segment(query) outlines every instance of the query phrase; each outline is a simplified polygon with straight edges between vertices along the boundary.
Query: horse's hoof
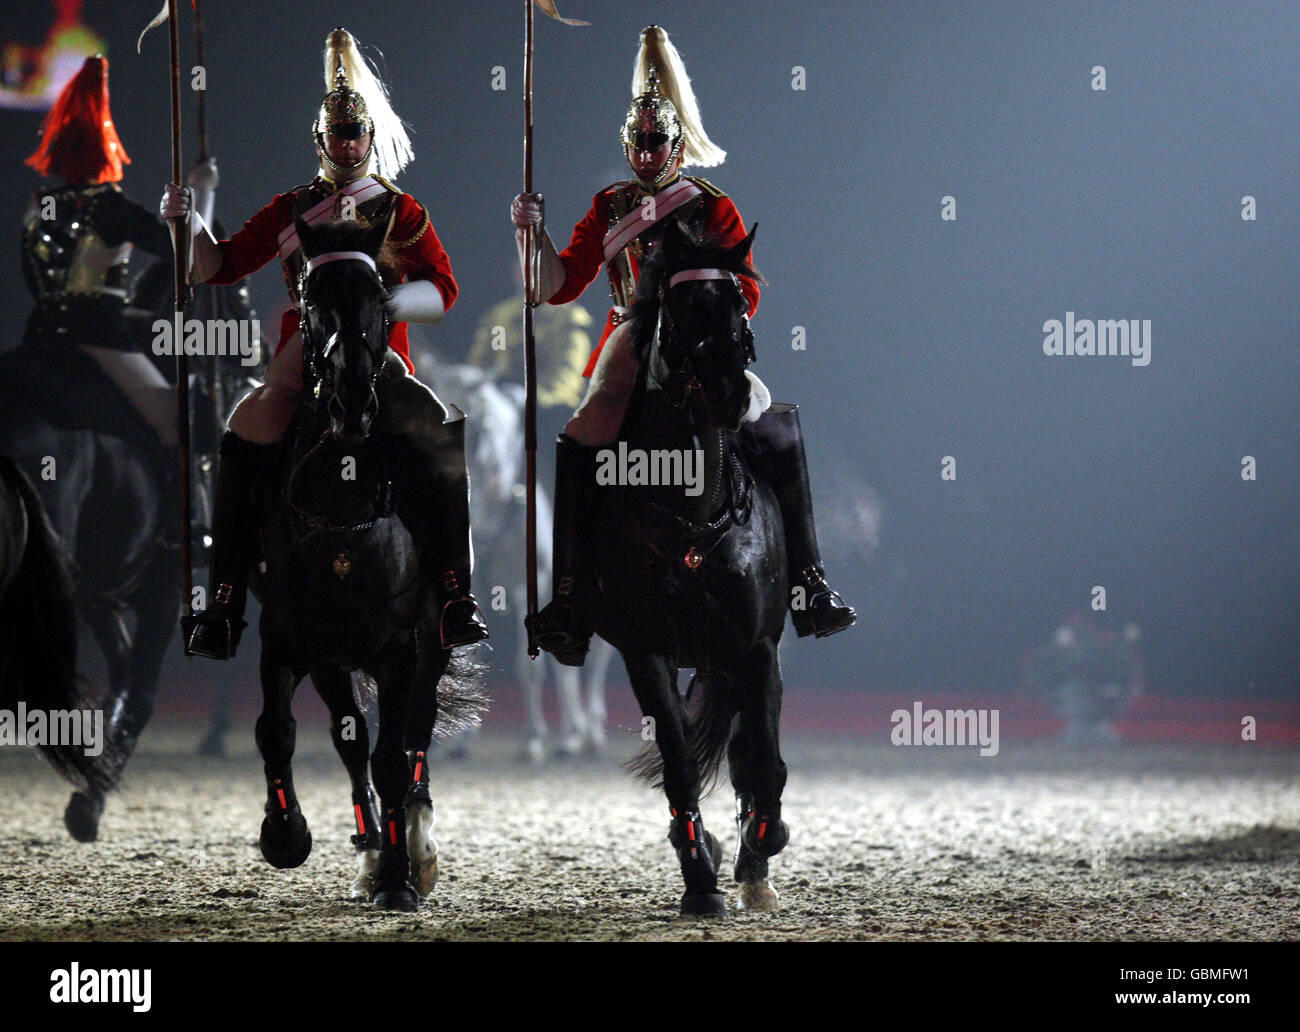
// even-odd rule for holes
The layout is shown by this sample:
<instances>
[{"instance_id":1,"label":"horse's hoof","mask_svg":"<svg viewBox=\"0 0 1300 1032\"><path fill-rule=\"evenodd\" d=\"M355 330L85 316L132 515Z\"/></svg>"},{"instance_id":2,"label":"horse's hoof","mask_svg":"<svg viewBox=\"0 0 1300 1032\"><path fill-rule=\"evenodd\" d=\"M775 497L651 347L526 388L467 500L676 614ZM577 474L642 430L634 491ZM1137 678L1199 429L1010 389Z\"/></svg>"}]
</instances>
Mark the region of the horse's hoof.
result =
<instances>
[{"instance_id":1,"label":"horse's hoof","mask_svg":"<svg viewBox=\"0 0 1300 1032\"><path fill-rule=\"evenodd\" d=\"M214 732L209 732L202 740L198 747L198 755L209 758L223 759L227 758L227 752L224 737Z\"/></svg>"},{"instance_id":2,"label":"horse's hoof","mask_svg":"<svg viewBox=\"0 0 1300 1032\"><path fill-rule=\"evenodd\" d=\"M410 878L416 892L420 898L429 896L436 886L438 875L438 847L433 832L434 817L432 804L427 802L413 803L407 806L407 848L410 861Z\"/></svg>"},{"instance_id":3,"label":"horse's hoof","mask_svg":"<svg viewBox=\"0 0 1300 1032\"><path fill-rule=\"evenodd\" d=\"M692 893L688 892L683 895L681 902L681 915L686 916L711 917L727 917L728 913L724 894L718 892L706 893Z\"/></svg>"},{"instance_id":4,"label":"horse's hoof","mask_svg":"<svg viewBox=\"0 0 1300 1032\"><path fill-rule=\"evenodd\" d=\"M535 737L530 739L520 751L517 758L518 762L536 765L543 765L546 760L546 747L543 739Z\"/></svg>"},{"instance_id":5,"label":"horse's hoof","mask_svg":"<svg viewBox=\"0 0 1300 1032\"><path fill-rule=\"evenodd\" d=\"M94 842L98 838L99 820L104 808L104 798L97 794L93 796L76 790L71 796L64 815L65 826L74 840L85 843Z\"/></svg>"},{"instance_id":6,"label":"horse's hoof","mask_svg":"<svg viewBox=\"0 0 1300 1032\"><path fill-rule=\"evenodd\" d=\"M273 866L279 869L291 869L302 865L311 853L312 837L304 818L298 814L264 818L259 843L264 858Z\"/></svg>"},{"instance_id":7,"label":"horse's hoof","mask_svg":"<svg viewBox=\"0 0 1300 1032\"><path fill-rule=\"evenodd\" d=\"M382 890L376 894L373 901L373 905L376 909L401 912L414 912L418 910L419 898L415 891L409 885L398 888Z\"/></svg>"},{"instance_id":8,"label":"horse's hoof","mask_svg":"<svg viewBox=\"0 0 1300 1032\"><path fill-rule=\"evenodd\" d=\"M376 848L367 848L358 852L358 874L350 889L351 898L370 902L375 897L377 884L377 876L381 851Z\"/></svg>"},{"instance_id":9,"label":"horse's hoof","mask_svg":"<svg viewBox=\"0 0 1300 1032\"><path fill-rule=\"evenodd\" d=\"M779 908L779 894L768 878L760 881L745 882L741 884L739 896L739 908L744 911L759 912L776 912Z\"/></svg>"}]
</instances>

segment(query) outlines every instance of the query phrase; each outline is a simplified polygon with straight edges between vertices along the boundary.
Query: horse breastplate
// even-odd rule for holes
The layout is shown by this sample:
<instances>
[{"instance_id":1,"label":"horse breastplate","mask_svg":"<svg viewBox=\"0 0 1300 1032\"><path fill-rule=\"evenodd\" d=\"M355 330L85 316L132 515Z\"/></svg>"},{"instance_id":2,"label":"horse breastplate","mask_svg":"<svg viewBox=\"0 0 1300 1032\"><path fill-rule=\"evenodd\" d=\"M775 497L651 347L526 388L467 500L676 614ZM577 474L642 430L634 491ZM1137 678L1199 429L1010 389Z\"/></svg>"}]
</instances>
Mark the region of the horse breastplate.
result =
<instances>
[{"instance_id":1,"label":"horse breastplate","mask_svg":"<svg viewBox=\"0 0 1300 1032\"><path fill-rule=\"evenodd\" d=\"M356 205L353 212L357 220L370 224L380 221L388 222L393 212L397 194L390 189L379 195ZM294 213L300 216L327 198L337 195L341 203L343 195L319 179L293 191ZM291 301L296 307L300 302L299 285L304 263L301 247L297 247L289 256L283 258L282 263L286 284ZM382 262L379 267L384 284L391 287L393 283Z\"/></svg>"},{"instance_id":2,"label":"horse breastplate","mask_svg":"<svg viewBox=\"0 0 1300 1032\"><path fill-rule=\"evenodd\" d=\"M35 198L24 222L23 243L24 273L33 295L39 299L73 295L116 295L126 298L127 269L132 247L129 241L113 248L107 245L95 229L95 207L112 187L106 184L99 187L57 191ZM47 208L46 197L53 197L54 204ZM42 217L48 209L52 218Z\"/></svg>"}]
</instances>

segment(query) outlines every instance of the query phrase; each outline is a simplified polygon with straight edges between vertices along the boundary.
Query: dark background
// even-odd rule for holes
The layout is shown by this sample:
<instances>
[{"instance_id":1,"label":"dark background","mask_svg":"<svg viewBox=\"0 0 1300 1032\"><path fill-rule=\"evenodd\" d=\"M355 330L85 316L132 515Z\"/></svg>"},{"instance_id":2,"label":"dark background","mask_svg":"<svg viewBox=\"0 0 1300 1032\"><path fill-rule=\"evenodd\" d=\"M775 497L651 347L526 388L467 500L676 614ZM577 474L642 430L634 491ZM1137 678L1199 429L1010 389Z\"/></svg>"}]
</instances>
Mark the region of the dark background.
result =
<instances>
[{"instance_id":1,"label":"dark background","mask_svg":"<svg viewBox=\"0 0 1300 1032\"><path fill-rule=\"evenodd\" d=\"M1141 625L1149 688L1161 693L1290 694L1300 685L1296 303L1299 9L1294 4L1104 3L927 4L560 0L562 13L595 23L575 30L538 17L536 176L560 247L598 189L626 175L618 140L639 28L658 20L684 53L710 133L730 158L706 174L760 227L755 257L770 282L755 320L760 373L778 399L801 402L831 579L862 614L858 628L820 643L787 641L786 679L808 689L1006 688L1017 681L1020 657L1106 586L1105 626ZM314 175L310 125L322 93L321 44L336 23L382 51L396 109L411 123L417 159L398 182L427 205L463 288L454 312L424 339L447 355L463 354L482 311L511 291L514 250L507 206L521 183L522 4L511 2L208 2L206 6L210 135L223 172L217 212L235 226L279 192ZM88 0L84 16L108 37L115 121L133 161L123 186L152 208L170 171L166 30L154 30L138 57L133 39L157 9L156 0ZM20 163L36 146L40 114L0 110L0 166L7 171L0 215L13 231L0 259L0 322L14 341L30 304L18 264L18 219L39 178ZM1080 317L1152 319L1152 364L1138 369L1122 358L1045 358L1041 325L1070 309ZM48 3L9 0L0 11L0 38L39 42L50 23ZM264 327L276 326L284 287L274 264L252 280ZM602 278L582 301L599 314L607 298ZM958 222L940 221L940 198L957 197ZM941 456L957 457L958 481L940 481ZM1244 454L1258 458L1259 481L1241 481ZM1258 198L1258 221L1239 218L1244 194ZM1105 65L1108 91L1090 89L1090 68ZM807 351L791 350L793 326L806 327ZM496 65L507 68L507 91L490 88ZM790 88L794 65L806 68L807 90Z\"/></svg>"}]
</instances>

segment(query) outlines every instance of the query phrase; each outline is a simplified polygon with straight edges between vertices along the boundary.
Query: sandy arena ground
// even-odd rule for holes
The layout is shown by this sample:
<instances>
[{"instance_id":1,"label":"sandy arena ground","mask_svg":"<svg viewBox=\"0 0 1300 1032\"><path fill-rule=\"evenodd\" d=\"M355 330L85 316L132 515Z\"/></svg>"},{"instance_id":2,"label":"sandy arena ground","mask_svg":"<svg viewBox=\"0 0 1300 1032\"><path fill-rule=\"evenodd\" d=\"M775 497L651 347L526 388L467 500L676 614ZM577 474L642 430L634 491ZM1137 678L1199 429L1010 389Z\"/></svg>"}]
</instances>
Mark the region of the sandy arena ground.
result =
<instances>
[{"instance_id":1,"label":"sandy arena ground","mask_svg":"<svg viewBox=\"0 0 1300 1032\"><path fill-rule=\"evenodd\" d=\"M732 918L705 922L677 917L680 877L666 841L667 811L661 795L633 782L614 762L531 767L514 762L515 740L488 736L470 760L438 762L433 781L441 847L441 881L417 915L386 915L347 898L353 870L348 784L321 726L301 725L296 785L314 836L314 852L299 870L278 872L262 861L256 845L263 798L260 764L246 729L233 735L230 760L196 758L192 729L152 728L133 764L124 793L111 801L96 845L72 843L60 823L68 791L33 750L0 748L0 795L6 802L0 837L0 940L202 940L416 939L743 940L812 939L1278 940L1300 938L1300 756L1247 744L1228 751L1121 747L1093 756L1007 746L993 759L954 749L897 749L804 740L785 745L791 775L784 806L792 843L773 863L783 908L775 915L734 913L735 886L726 875ZM704 804L705 824L735 848L730 793L720 789Z\"/></svg>"}]
</instances>

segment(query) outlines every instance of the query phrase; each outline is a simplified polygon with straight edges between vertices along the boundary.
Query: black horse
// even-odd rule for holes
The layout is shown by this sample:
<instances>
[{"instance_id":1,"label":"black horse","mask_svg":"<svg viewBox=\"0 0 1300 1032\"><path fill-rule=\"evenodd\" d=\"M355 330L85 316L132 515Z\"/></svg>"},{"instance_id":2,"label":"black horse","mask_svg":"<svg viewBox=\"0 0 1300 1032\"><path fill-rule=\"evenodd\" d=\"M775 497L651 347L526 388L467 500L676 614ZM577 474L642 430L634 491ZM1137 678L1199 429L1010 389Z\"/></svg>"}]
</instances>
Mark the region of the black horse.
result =
<instances>
[{"instance_id":1,"label":"black horse","mask_svg":"<svg viewBox=\"0 0 1300 1032\"><path fill-rule=\"evenodd\" d=\"M48 720L55 711L87 711L98 702L87 693L76 671L77 617L73 580L64 549L29 478L11 459L0 455L0 708L14 715L20 702L30 711L42 711ZM111 741L88 742L41 741L41 752L62 775L85 792L105 792L113 785L120 760Z\"/></svg>"},{"instance_id":2,"label":"black horse","mask_svg":"<svg viewBox=\"0 0 1300 1032\"><path fill-rule=\"evenodd\" d=\"M733 866L743 908L774 909L777 896L768 878L768 859L784 846L788 835L779 813L786 773L777 742L782 689L778 651L789 595L782 519L774 492L750 470L762 457L746 450L740 426L751 396L745 370L755 354L738 277L757 275L747 260L754 233L731 248L696 239L674 220L666 229L662 246L645 261L631 319L641 367L613 456L625 446L628 456L700 456L703 488L694 494L678 484L597 486L594 491L604 531L596 534L597 595L595 631L620 650L654 745L632 768L664 787L671 808L669 840L678 853L686 889L680 905L684 914L726 914L726 904L716 882L721 849L698 813L701 793L712 785L725 751L737 799L740 839ZM684 700L677 686L682 667L696 669Z\"/></svg>"},{"instance_id":3,"label":"black horse","mask_svg":"<svg viewBox=\"0 0 1300 1032\"><path fill-rule=\"evenodd\" d=\"M330 710L332 739L351 779L360 872L352 892L385 909L414 910L436 883L437 860L427 754L436 722L439 733L454 733L476 719L479 702L472 663L440 647L440 601L422 583L417 552L404 521L423 500L414 477L404 478L404 441L442 428L412 426L418 407L411 404L412 393L425 391L388 351L387 292L372 257L379 255L387 227L345 222L312 228L298 219L297 228L306 262L301 293L305 391L273 475L263 483L259 520L264 573L253 586L262 599L260 667L265 706L255 728L269 790L260 848L272 866L299 866L310 853L311 836L295 796L291 765L296 736L291 704L294 689L307 673ZM378 734L371 754L366 723L354 692L352 671L374 680L378 697Z\"/></svg>"},{"instance_id":4,"label":"black horse","mask_svg":"<svg viewBox=\"0 0 1300 1032\"><path fill-rule=\"evenodd\" d=\"M116 785L152 714L163 660L175 630L179 591L178 512L175 453L164 452L156 436L98 365L73 345L25 345L0 355L0 451L12 457L34 482L67 556L80 613L105 655L109 684L99 703L104 709L107 745L94 780L70 777L76 787L63 816L69 833L80 842L95 841L107 795ZM225 397L237 391L248 370L237 372L223 359L192 362L191 387L196 519L202 524L210 506L212 458L217 450L217 426ZM158 261L147 267L136 280L126 321L142 352L150 355L163 375L174 381L175 359L151 355L155 320L171 315L173 300L170 264ZM254 315L245 287L196 287L190 318L252 319ZM203 527L199 526L197 555L202 555Z\"/></svg>"},{"instance_id":5,"label":"black horse","mask_svg":"<svg viewBox=\"0 0 1300 1032\"><path fill-rule=\"evenodd\" d=\"M53 526L70 555L78 607L106 658L109 686L100 703L105 710L105 734L116 762L97 782L76 788L63 815L70 834L79 841L95 841L107 791L114 788L151 714L163 657L174 631L179 589L175 531L166 524L177 519L175 501L165 496L166 460L154 435L90 358L70 346L62 356L23 346L0 357L0 451L12 457L37 485Z\"/></svg>"}]
</instances>

